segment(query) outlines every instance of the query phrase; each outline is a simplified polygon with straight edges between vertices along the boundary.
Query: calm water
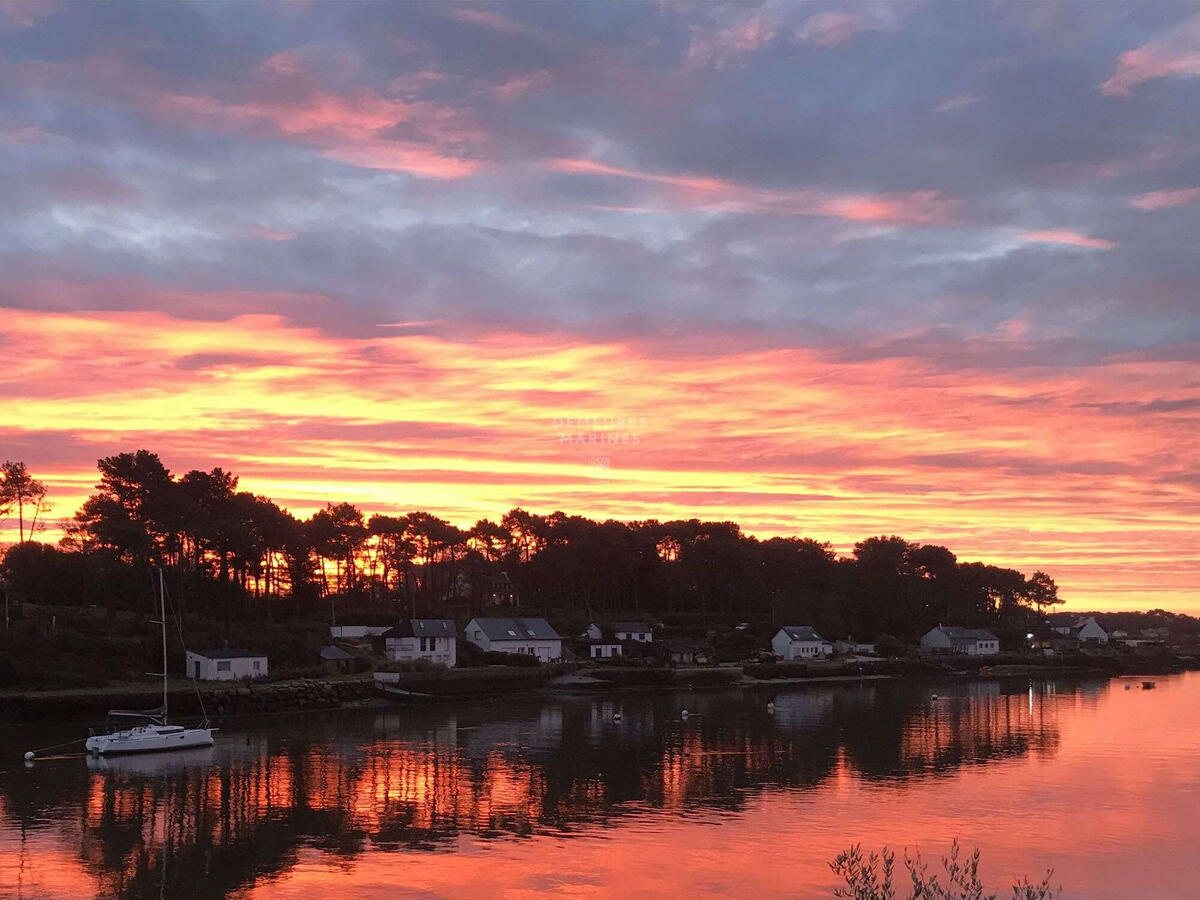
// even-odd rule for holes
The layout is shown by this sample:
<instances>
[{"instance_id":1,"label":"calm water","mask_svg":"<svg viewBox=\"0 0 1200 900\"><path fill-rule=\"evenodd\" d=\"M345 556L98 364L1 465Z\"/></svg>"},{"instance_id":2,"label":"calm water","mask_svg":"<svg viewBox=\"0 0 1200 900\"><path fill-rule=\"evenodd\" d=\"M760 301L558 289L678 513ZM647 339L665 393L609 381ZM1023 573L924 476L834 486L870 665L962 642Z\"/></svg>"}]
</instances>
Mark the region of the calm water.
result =
<instances>
[{"instance_id":1,"label":"calm water","mask_svg":"<svg viewBox=\"0 0 1200 900\"><path fill-rule=\"evenodd\" d=\"M1155 691L1121 680L916 685L879 683L789 690L534 699L454 707L401 708L226 721L215 748L185 757L130 757L92 762L74 756L22 767L21 751L78 735L78 728L0 727L0 897L221 896L294 898L532 896L829 896L833 882L826 862L849 843L919 847L935 862L953 837L983 848L985 880L1007 894L1006 879L1052 867L1072 898L1200 897L1200 677L1199 673L1158 679Z\"/></svg>"}]
</instances>

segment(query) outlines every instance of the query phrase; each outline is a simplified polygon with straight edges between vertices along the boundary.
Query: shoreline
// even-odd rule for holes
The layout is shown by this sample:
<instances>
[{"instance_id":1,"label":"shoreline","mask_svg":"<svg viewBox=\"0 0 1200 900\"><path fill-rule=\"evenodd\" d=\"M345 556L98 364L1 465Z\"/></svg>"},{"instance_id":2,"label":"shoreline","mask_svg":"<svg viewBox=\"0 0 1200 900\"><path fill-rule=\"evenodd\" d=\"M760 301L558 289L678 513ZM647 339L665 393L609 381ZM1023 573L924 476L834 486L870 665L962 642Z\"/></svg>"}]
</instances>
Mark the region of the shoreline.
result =
<instances>
[{"instance_id":1,"label":"shoreline","mask_svg":"<svg viewBox=\"0 0 1200 900\"><path fill-rule=\"evenodd\" d=\"M847 671L847 663L824 672L782 670L777 677L769 677L763 665L663 668L552 666L541 668L509 668L495 667L400 673L395 683L405 696L388 696L377 688L373 673L259 682L207 682L197 686L188 680L171 686L168 692L170 707L180 718L213 717L250 711L280 712L361 707L367 705L406 705L514 697L534 693L587 696L630 691L659 690L699 690L896 681L963 681L1060 676L1087 677L1152 676L1178 673L1194 666L1195 661L1171 657L1132 668L1104 665L1105 660L1091 660L1070 664L1010 663L959 669L922 662L875 660L868 664L851 663L860 671ZM92 717L113 708L154 709L161 704L161 685L152 682L110 684L91 688L35 689L6 689L0 692L0 716L9 723L38 722L57 717Z\"/></svg>"}]
</instances>

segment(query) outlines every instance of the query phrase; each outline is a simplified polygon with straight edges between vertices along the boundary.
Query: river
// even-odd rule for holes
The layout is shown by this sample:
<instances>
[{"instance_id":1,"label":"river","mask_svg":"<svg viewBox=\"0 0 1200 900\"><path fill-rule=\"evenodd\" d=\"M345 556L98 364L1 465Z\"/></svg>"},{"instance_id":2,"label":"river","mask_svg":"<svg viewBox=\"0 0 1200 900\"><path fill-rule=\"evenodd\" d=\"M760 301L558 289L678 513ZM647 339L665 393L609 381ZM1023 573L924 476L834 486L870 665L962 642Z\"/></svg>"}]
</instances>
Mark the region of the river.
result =
<instances>
[{"instance_id":1,"label":"river","mask_svg":"<svg viewBox=\"0 0 1200 900\"><path fill-rule=\"evenodd\" d=\"M1039 877L1050 867L1070 898L1196 897L1200 888L1200 673L1155 678L1152 691L1140 679L1016 680L939 683L888 682L601 696L542 696L489 702L227 719L212 750L94 760L71 754L23 766L22 752L79 736L83 725L0 726L0 896L25 898L238 896L246 898L473 897L829 897L835 882L827 862L849 844L917 849L935 866L954 838L983 852L983 880L1005 897L1015 876Z\"/></svg>"}]
</instances>

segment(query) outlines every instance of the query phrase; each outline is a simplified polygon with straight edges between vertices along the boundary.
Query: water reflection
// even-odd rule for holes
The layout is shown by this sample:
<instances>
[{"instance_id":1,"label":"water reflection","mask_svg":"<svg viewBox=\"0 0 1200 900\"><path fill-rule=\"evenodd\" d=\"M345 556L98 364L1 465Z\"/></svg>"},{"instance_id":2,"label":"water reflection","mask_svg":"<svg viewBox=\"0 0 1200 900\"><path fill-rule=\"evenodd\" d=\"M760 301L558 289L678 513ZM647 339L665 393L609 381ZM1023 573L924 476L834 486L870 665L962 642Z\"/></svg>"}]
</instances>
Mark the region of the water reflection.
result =
<instances>
[{"instance_id":1,"label":"water reflection","mask_svg":"<svg viewBox=\"0 0 1200 900\"><path fill-rule=\"evenodd\" d=\"M816 689L534 700L462 708L426 707L225 722L216 747L172 755L52 761L0 774L0 875L17 885L16 896L193 896L199 884L212 896L271 879L295 866L302 849L349 861L369 851L450 849L464 834L488 841L595 831L655 810L690 815L739 811L763 791L808 791L848 772L863 780L918 779L1001 758L1055 754L1060 745L1060 712L1099 701L1105 683L1014 685L986 682L940 687L935 701L926 688L877 682ZM19 758L18 747L3 745L4 759ZM62 877L44 877L50 866Z\"/></svg>"}]
</instances>

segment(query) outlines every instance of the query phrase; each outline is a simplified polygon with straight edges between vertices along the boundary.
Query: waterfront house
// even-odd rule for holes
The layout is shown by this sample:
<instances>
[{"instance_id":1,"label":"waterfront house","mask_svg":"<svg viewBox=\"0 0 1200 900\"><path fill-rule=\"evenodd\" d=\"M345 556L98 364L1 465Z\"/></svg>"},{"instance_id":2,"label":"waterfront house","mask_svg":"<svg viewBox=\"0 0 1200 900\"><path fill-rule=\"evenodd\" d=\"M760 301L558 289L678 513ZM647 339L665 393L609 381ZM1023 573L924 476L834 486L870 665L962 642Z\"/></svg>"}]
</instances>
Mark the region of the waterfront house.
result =
<instances>
[{"instance_id":1,"label":"waterfront house","mask_svg":"<svg viewBox=\"0 0 1200 900\"><path fill-rule=\"evenodd\" d=\"M598 641L606 636L603 632L608 631L612 638L619 642L630 641L647 644L652 643L653 639L653 631L650 625L640 622L616 622L609 626L605 626L595 623L589 624L586 634L589 640Z\"/></svg>"},{"instance_id":2,"label":"waterfront house","mask_svg":"<svg viewBox=\"0 0 1200 900\"><path fill-rule=\"evenodd\" d=\"M983 629L938 625L925 634L921 639L921 647L924 652L956 654L972 656L994 655L999 652L999 638L989 630Z\"/></svg>"},{"instance_id":3,"label":"waterfront house","mask_svg":"<svg viewBox=\"0 0 1200 900\"><path fill-rule=\"evenodd\" d=\"M197 680L217 681L262 678L268 675L268 661L265 654L243 649L224 648L211 650L186 652L186 671L190 677Z\"/></svg>"},{"instance_id":4,"label":"waterfront house","mask_svg":"<svg viewBox=\"0 0 1200 900\"><path fill-rule=\"evenodd\" d=\"M413 660L424 659L450 667L455 667L457 659L457 634L452 619L404 619L396 626L385 631L380 637L383 643L384 654L391 660Z\"/></svg>"},{"instance_id":5,"label":"waterfront house","mask_svg":"<svg viewBox=\"0 0 1200 900\"><path fill-rule=\"evenodd\" d=\"M822 637L810 626L782 626L772 639L771 644L775 656L786 661L827 657L833 654L833 644Z\"/></svg>"},{"instance_id":6,"label":"waterfront house","mask_svg":"<svg viewBox=\"0 0 1200 900\"><path fill-rule=\"evenodd\" d=\"M1078 617L1067 614L1061 614L1050 617L1051 628L1058 634L1073 638L1081 644L1102 644L1106 645L1109 641L1109 635L1092 616Z\"/></svg>"},{"instance_id":7,"label":"waterfront house","mask_svg":"<svg viewBox=\"0 0 1200 900\"><path fill-rule=\"evenodd\" d=\"M562 658L562 638L544 618L502 618L476 617L470 621L464 630L465 638L485 651L516 653L532 655L543 661L554 661Z\"/></svg>"},{"instance_id":8,"label":"waterfront house","mask_svg":"<svg viewBox=\"0 0 1200 900\"><path fill-rule=\"evenodd\" d=\"M330 674L343 674L355 671L356 661L352 655L339 647L330 645L320 647L319 657L326 672Z\"/></svg>"}]
</instances>

